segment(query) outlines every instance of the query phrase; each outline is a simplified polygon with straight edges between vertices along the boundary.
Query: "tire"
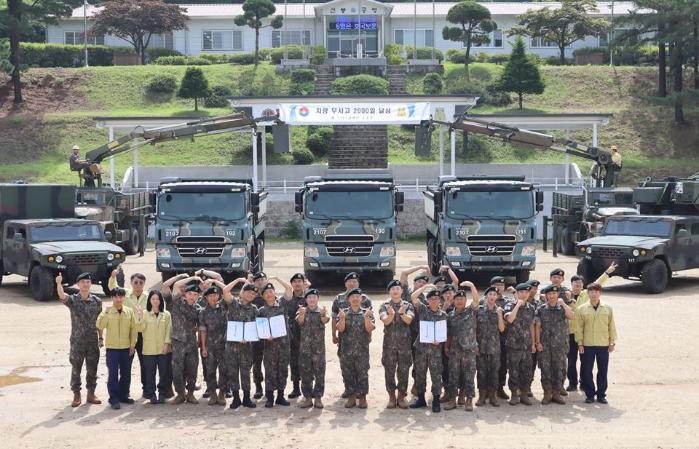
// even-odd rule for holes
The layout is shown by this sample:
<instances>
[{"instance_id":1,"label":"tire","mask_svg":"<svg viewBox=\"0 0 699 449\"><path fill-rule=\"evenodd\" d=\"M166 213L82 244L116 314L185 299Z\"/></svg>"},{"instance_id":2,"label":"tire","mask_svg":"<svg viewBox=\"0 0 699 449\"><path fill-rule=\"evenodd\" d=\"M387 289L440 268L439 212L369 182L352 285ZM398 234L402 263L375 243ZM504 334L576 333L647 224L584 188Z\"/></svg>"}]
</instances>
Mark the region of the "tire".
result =
<instances>
[{"instance_id":1,"label":"tire","mask_svg":"<svg viewBox=\"0 0 699 449\"><path fill-rule=\"evenodd\" d=\"M666 289L669 279L668 267L662 259L653 259L645 264L641 271L641 281L645 291L650 294L657 294L662 292Z\"/></svg>"},{"instance_id":2,"label":"tire","mask_svg":"<svg viewBox=\"0 0 699 449\"><path fill-rule=\"evenodd\" d=\"M130 235L129 239L125 242L124 249L127 255L131 256L136 254L139 252L140 242L140 234L136 228L131 228Z\"/></svg>"},{"instance_id":3,"label":"tire","mask_svg":"<svg viewBox=\"0 0 699 449\"><path fill-rule=\"evenodd\" d=\"M251 258L250 271L254 273L258 272L263 271L264 265L264 240L256 240L253 254L251 254Z\"/></svg>"},{"instance_id":4,"label":"tire","mask_svg":"<svg viewBox=\"0 0 699 449\"><path fill-rule=\"evenodd\" d=\"M561 234L559 238L561 253L568 256L574 255L575 251L575 246L573 240L571 236L572 232L568 225L562 228Z\"/></svg>"},{"instance_id":5,"label":"tire","mask_svg":"<svg viewBox=\"0 0 699 449\"><path fill-rule=\"evenodd\" d=\"M29 285L32 295L35 300L43 302L53 300L57 297L55 278L52 272L47 268L40 266L36 266L30 271L29 281Z\"/></svg>"},{"instance_id":6,"label":"tire","mask_svg":"<svg viewBox=\"0 0 699 449\"><path fill-rule=\"evenodd\" d=\"M583 282L586 284L592 282L598 278L594 268L592 262L586 259L582 259L578 264L576 272L579 276L583 277Z\"/></svg>"},{"instance_id":7,"label":"tire","mask_svg":"<svg viewBox=\"0 0 699 449\"><path fill-rule=\"evenodd\" d=\"M110 297L111 295L111 291L108 286L109 278L108 276L107 278L106 278L100 282L103 292L104 296L106 297Z\"/></svg>"},{"instance_id":8,"label":"tire","mask_svg":"<svg viewBox=\"0 0 699 449\"><path fill-rule=\"evenodd\" d=\"M441 257L436 240L433 238L429 238L427 245L428 259L428 263L432 275L435 276L439 275L439 269L441 265Z\"/></svg>"},{"instance_id":9,"label":"tire","mask_svg":"<svg viewBox=\"0 0 699 449\"><path fill-rule=\"evenodd\" d=\"M517 284L524 283L526 283L530 278L530 274L531 272L527 270L517 271L515 278Z\"/></svg>"},{"instance_id":10,"label":"tire","mask_svg":"<svg viewBox=\"0 0 699 449\"><path fill-rule=\"evenodd\" d=\"M304 274L306 278L311 284L313 288L317 288L318 287L322 277L321 273L317 271L308 271L304 273Z\"/></svg>"}]
</instances>

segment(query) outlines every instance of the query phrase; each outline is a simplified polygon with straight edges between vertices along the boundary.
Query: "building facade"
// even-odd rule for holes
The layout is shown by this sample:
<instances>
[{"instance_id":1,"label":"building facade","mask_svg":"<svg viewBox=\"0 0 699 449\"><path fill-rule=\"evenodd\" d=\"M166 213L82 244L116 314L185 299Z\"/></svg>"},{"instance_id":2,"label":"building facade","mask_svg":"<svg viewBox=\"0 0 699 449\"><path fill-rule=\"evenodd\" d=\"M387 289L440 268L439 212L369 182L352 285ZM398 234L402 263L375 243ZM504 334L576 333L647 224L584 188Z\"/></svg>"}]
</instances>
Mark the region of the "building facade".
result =
<instances>
[{"instance_id":1,"label":"building facade","mask_svg":"<svg viewBox=\"0 0 699 449\"><path fill-rule=\"evenodd\" d=\"M285 17L284 26L277 31L266 25L260 32L260 48L273 48L288 44L325 46L329 58L363 58L382 57L385 44L434 47L442 51L463 48L463 43L444 40L441 31L444 26L454 26L446 21L447 12L455 3L385 3L372 0L334 0L327 3L277 4L276 14ZM241 4L201 4L197 5L182 5L189 18L187 29L153 37L150 48L157 47L171 48L187 55L245 52L255 51L255 32L252 28L235 26L233 18L243 13ZM472 53L510 53L513 39L506 34L517 22L517 16L531 9L560 7L560 3L522 2L485 2L481 4L489 9L498 29L490 34L490 43L473 46ZM47 28L47 43L82 44L84 40L84 9L78 7L70 18L63 19ZM634 7L633 2L599 2L593 15L610 19L628 14ZM558 55L558 49L554 43L539 39L524 39L529 51L544 57ZM91 36L89 32L90 18L99 8L87 6L88 43L122 46L130 44L114 36ZM577 48L607 46L609 35L588 37L572 44L568 56Z\"/></svg>"}]
</instances>

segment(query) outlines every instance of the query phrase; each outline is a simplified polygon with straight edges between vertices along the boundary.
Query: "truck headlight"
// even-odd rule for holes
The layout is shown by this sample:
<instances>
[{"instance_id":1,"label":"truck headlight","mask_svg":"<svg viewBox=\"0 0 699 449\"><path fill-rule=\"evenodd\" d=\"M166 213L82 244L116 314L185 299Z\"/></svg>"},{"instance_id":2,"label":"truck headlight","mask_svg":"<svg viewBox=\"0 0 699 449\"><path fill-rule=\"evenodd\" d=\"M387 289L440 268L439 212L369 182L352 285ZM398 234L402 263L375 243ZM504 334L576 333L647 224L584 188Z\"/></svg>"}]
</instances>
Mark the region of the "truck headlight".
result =
<instances>
[{"instance_id":1,"label":"truck headlight","mask_svg":"<svg viewBox=\"0 0 699 449\"><path fill-rule=\"evenodd\" d=\"M384 246L386 247L382 247L380 253L380 257L391 257L395 255L395 248L392 246Z\"/></svg>"},{"instance_id":2,"label":"truck headlight","mask_svg":"<svg viewBox=\"0 0 699 449\"><path fill-rule=\"evenodd\" d=\"M536 246L532 245L527 245L522 248L521 256L535 256L536 254Z\"/></svg>"},{"instance_id":3,"label":"truck headlight","mask_svg":"<svg viewBox=\"0 0 699 449\"><path fill-rule=\"evenodd\" d=\"M171 253L169 248L165 247L163 247L157 249L157 257L162 258L169 258L171 257Z\"/></svg>"},{"instance_id":4,"label":"truck headlight","mask_svg":"<svg viewBox=\"0 0 699 449\"><path fill-rule=\"evenodd\" d=\"M237 247L232 249L232 257L241 258L241 257L245 257L246 253L246 248L244 247Z\"/></svg>"},{"instance_id":5,"label":"truck headlight","mask_svg":"<svg viewBox=\"0 0 699 449\"><path fill-rule=\"evenodd\" d=\"M304 256L307 257L319 257L319 252L317 247L311 246L305 246L304 249Z\"/></svg>"},{"instance_id":6,"label":"truck headlight","mask_svg":"<svg viewBox=\"0 0 699 449\"><path fill-rule=\"evenodd\" d=\"M447 246L446 249L446 254L447 256L456 257L461 256L461 251L459 247L457 246Z\"/></svg>"},{"instance_id":7,"label":"truck headlight","mask_svg":"<svg viewBox=\"0 0 699 449\"><path fill-rule=\"evenodd\" d=\"M638 249L634 249L632 252L632 254L634 257L638 257L640 255L640 251Z\"/></svg>"},{"instance_id":8,"label":"truck headlight","mask_svg":"<svg viewBox=\"0 0 699 449\"><path fill-rule=\"evenodd\" d=\"M110 261L114 260L114 254L110 253L108 254L107 255L107 260Z\"/></svg>"},{"instance_id":9,"label":"truck headlight","mask_svg":"<svg viewBox=\"0 0 699 449\"><path fill-rule=\"evenodd\" d=\"M57 255L56 257L55 255L55 259L56 263L61 263L63 261L63 257L61 255Z\"/></svg>"},{"instance_id":10,"label":"truck headlight","mask_svg":"<svg viewBox=\"0 0 699 449\"><path fill-rule=\"evenodd\" d=\"M592 247L588 247L586 250L586 252L588 255L592 254Z\"/></svg>"}]
</instances>

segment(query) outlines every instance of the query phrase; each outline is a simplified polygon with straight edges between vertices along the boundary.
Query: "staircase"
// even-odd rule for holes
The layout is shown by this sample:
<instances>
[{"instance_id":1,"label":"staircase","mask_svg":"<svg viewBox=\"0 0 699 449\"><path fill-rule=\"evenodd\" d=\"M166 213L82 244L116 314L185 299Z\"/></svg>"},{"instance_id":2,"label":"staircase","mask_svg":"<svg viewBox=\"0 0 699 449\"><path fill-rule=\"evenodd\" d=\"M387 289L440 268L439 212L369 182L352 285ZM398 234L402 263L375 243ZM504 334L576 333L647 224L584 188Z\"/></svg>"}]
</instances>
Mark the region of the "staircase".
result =
<instances>
[{"instance_id":1,"label":"staircase","mask_svg":"<svg viewBox=\"0 0 699 449\"><path fill-rule=\"evenodd\" d=\"M405 67L398 65L389 65L386 69L386 73L385 77L389 83L389 94L392 95L407 94L407 85Z\"/></svg>"},{"instance_id":2,"label":"staircase","mask_svg":"<svg viewBox=\"0 0 699 449\"><path fill-rule=\"evenodd\" d=\"M388 137L386 125L336 125L332 142L328 152L328 168L332 169L363 168L386 168L388 163Z\"/></svg>"},{"instance_id":3,"label":"staircase","mask_svg":"<svg viewBox=\"0 0 699 449\"><path fill-rule=\"evenodd\" d=\"M333 67L325 65L319 65L315 67L316 71L315 90L315 95L329 95L332 83L335 79L334 71Z\"/></svg>"}]
</instances>

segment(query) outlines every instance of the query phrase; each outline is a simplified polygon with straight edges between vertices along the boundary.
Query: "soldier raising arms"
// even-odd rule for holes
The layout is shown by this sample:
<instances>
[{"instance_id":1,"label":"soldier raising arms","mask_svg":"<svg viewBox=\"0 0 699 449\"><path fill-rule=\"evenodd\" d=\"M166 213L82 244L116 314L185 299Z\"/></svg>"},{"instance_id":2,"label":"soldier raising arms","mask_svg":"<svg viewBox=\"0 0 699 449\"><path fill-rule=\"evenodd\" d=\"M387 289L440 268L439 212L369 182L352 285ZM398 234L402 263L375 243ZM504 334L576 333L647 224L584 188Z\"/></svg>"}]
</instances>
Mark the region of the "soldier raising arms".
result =
<instances>
[{"instance_id":1,"label":"soldier raising arms","mask_svg":"<svg viewBox=\"0 0 699 449\"><path fill-rule=\"evenodd\" d=\"M299 306L295 320L300 328L299 366L301 375L303 400L298 406L302 408L308 408L312 406L319 409L323 408L322 397L324 393L326 363L325 358L325 326L330 319L325 307L318 307L319 295L317 289L310 289L305 291L303 298L304 305Z\"/></svg>"}]
</instances>

